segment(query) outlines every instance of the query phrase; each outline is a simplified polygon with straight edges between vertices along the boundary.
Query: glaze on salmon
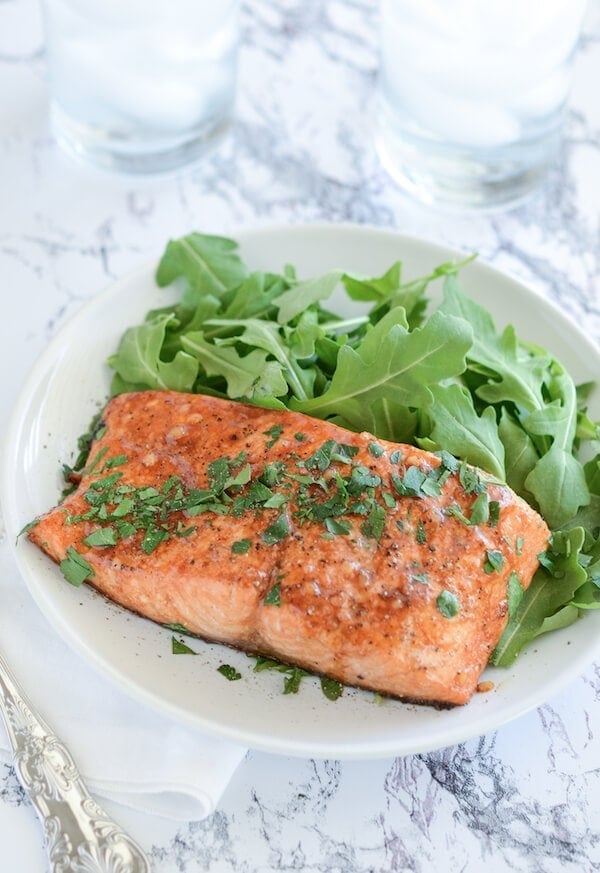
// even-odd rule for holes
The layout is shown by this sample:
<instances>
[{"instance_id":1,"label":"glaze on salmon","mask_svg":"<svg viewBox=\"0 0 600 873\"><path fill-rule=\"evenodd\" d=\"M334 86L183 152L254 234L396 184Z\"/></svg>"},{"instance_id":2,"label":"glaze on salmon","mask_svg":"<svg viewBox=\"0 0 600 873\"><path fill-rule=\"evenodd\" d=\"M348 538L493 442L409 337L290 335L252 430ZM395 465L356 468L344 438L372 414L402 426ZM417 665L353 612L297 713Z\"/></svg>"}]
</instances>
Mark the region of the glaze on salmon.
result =
<instances>
[{"instance_id":1,"label":"glaze on salmon","mask_svg":"<svg viewBox=\"0 0 600 873\"><path fill-rule=\"evenodd\" d=\"M495 483L486 474L451 458L360 434L297 413L268 410L206 396L148 391L120 395L108 403L77 489L30 530L28 536L56 562L82 559L91 585L121 605L161 624L180 624L198 636L276 658L346 683L405 699L443 706L468 702L508 619L507 588L512 573L526 589L550 534L542 518L506 486Z\"/></svg>"}]
</instances>

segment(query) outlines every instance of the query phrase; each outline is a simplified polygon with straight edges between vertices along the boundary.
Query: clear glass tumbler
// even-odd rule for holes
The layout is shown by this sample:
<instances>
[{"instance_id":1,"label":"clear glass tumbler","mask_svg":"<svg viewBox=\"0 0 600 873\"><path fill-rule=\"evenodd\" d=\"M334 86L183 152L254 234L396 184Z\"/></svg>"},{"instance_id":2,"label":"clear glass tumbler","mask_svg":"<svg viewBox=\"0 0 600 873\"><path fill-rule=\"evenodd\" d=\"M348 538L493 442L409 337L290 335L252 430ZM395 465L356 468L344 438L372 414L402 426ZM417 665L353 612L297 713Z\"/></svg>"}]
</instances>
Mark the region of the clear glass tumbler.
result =
<instances>
[{"instance_id":1,"label":"clear glass tumbler","mask_svg":"<svg viewBox=\"0 0 600 873\"><path fill-rule=\"evenodd\" d=\"M585 11L585 0L381 0L381 56L376 143L382 163L399 184L425 202L470 209L483 209L514 204L528 195L541 180L556 153L571 79L572 65Z\"/></svg>"},{"instance_id":2,"label":"clear glass tumbler","mask_svg":"<svg viewBox=\"0 0 600 873\"><path fill-rule=\"evenodd\" d=\"M66 149L100 166L128 172L145 173L167 171L199 157L220 139L230 124L235 99L238 43L238 0L76 0L45 0L44 12L49 79L51 95L51 121L57 139Z\"/></svg>"}]
</instances>

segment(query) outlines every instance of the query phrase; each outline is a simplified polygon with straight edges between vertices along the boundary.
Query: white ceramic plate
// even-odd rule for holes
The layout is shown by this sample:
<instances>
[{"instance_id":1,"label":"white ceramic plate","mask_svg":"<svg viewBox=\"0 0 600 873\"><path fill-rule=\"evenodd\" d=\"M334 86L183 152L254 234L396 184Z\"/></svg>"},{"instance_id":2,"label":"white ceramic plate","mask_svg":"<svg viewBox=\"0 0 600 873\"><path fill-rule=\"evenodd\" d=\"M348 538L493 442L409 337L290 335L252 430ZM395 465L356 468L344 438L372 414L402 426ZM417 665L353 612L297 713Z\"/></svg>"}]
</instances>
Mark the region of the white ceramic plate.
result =
<instances>
[{"instance_id":1,"label":"white ceramic plate","mask_svg":"<svg viewBox=\"0 0 600 873\"><path fill-rule=\"evenodd\" d=\"M572 627L541 639L520 657L513 669L485 671L495 685L493 692L476 695L466 707L442 711L390 701L378 706L373 694L350 689L334 704L322 695L317 679L306 679L298 695L281 695L282 677L274 673L252 674L252 663L245 655L217 645L191 642L199 657L178 657L171 654L171 633L110 603L89 588L74 589L66 583L55 565L24 539L16 549L18 564L34 598L59 633L77 652L132 695L181 722L266 751L296 755L344 758L368 758L427 751L478 736L536 707L578 675L600 650L600 613L588 615ZM4 505L9 535L56 503L61 487L58 463L71 459L76 441L107 396L110 374L105 362L126 326L139 322L148 310L164 304L175 292L155 287L153 265L115 284L83 308L62 330L37 362L19 401L9 430L4 473ZM337 267L377 275L399 258L404 261L406 278L424 274L437 264L461 255L441 247L381 230L362 227L325 225L304 227L270 228L237 234L242 255L252 269L279 269L286 263L295 264L303 278ZM590 340L551 305L518 282L476 261L462 272L462 281L468 292L493 312L499 326L513 321L521 337L546 346L565 363L577 381L593 380L600 372L600 354ZM241 681L228 683L216 669L223 662L232 664L244 674ZM600 416L600 399L596 391L592 413Z\"/></svg>"}]
</instances>

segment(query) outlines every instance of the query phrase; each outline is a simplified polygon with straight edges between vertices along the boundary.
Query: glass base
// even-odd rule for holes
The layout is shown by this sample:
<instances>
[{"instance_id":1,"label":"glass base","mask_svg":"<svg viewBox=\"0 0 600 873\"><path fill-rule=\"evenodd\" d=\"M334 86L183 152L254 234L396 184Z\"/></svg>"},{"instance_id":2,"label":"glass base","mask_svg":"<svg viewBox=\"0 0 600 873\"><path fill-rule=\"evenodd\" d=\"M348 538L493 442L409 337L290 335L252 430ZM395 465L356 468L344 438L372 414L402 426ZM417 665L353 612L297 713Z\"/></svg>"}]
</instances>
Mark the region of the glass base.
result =
<instances>
[{"instance_id":1,"label":"glass base","mask_svg":"<svg viewBox=\"0 0 600 873\"><path fill-rule=\"evenodd\" d=\"M492 150L472 150L453 145L442 145L407 134L398 134L379 118L376 138L376 148L383 167L396 182L410 195L424 203L452 211L493 211L511 208L520 204L535 192L546 176L551 161L558 147L558 135L553 135L542 140L521 144L513 144Z\"/></svg>"},{"instance_id":2,"label":"glass base","mask_svg":"<svg viewBox=\"0 0 600 873\"><path fill-rule=\"evenodd\" d=\"M230 115L210 121L177 137L149 137L145 139L121 137L115 136L111 131L99 129L72 119L55 102L51 107L51 126L56 140L65 151L77 158L102 169L131 174L158 174L171 171L201 159L221 142L232 124Z\"/></svg>"}]
</instances>

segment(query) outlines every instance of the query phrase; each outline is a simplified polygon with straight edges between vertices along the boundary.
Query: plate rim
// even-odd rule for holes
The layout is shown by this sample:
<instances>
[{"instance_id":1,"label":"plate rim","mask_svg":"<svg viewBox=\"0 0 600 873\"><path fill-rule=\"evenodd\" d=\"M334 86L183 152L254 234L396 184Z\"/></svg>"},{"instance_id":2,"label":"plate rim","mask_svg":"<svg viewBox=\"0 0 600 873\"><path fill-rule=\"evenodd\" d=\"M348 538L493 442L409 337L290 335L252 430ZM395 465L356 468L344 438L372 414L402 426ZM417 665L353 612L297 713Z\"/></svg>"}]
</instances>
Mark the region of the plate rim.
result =
<instances>
[{"instance_id":1,"label":"plate rim","mask_svg":"<svg viewBox=\"0 0 600 873\"><path fill-rule=\"evenodd\" d=\"M290 741L284 737L263 739L231 725L225 725L192 713L164 699L114 668L79 636L54 605L50 596L37 588L14 540L18 520L15 516L10 486L16 453L33 390L47 374L48 368L60 352L64 333L99 307L122 287L154 275L158 258L149 261L107 285L81 306L67 319L34 362L22 386L9 418L5 432L0 497L7 522L7 534L19 572L25 580L29 594L52 626L75 651L83 656L89 664L127 694L177 722L261 751L303 757L349 759L371 759L436 750L483 735L533 710L570 684L600 653L600 637L593 649L583 651L569 662L551 684L533 689L527 699L504 706L500 719L496 710L482 711L470 728L460 723L448 730L448 725L434 731L428 727L428 741L410 743L379 740L376 746L365 746L364 741L340 742L333 747L327 742L290 745ZM226 234L242 246L251 245L254 239L279 233L354 234L373 234L396 242L400 253L403 246L422 250L428 257L445 259L465 256L459 249L387 228L353 223L312 222L299 224L276 223L232 231ZM600 349L593 339L582 332L577 322L534 287L479 258L476 262L477 269L494 276L496 280L513 283L566 325L598 360L600 371ZM586 616L585 620L594 620L594 616Z\"/></svg>"}]
</instances>

